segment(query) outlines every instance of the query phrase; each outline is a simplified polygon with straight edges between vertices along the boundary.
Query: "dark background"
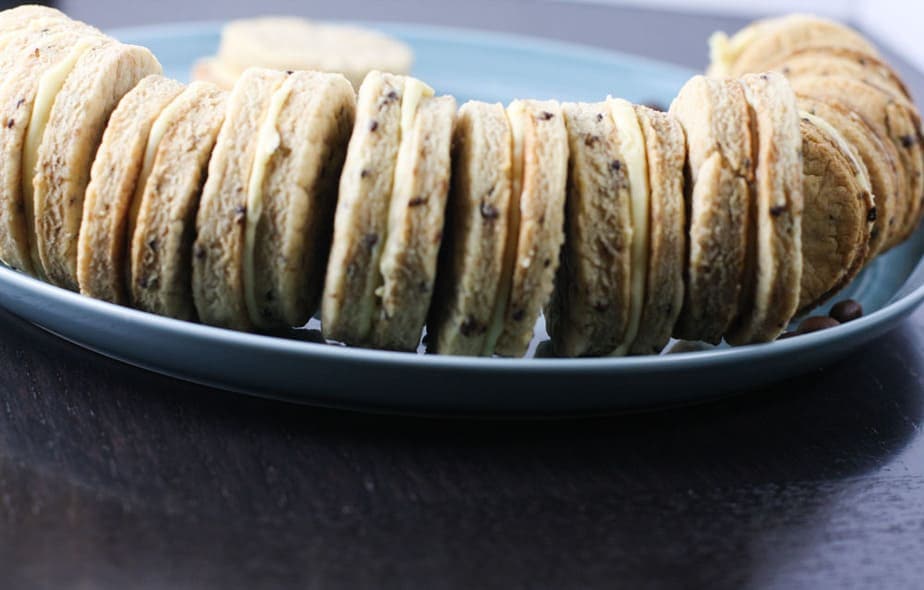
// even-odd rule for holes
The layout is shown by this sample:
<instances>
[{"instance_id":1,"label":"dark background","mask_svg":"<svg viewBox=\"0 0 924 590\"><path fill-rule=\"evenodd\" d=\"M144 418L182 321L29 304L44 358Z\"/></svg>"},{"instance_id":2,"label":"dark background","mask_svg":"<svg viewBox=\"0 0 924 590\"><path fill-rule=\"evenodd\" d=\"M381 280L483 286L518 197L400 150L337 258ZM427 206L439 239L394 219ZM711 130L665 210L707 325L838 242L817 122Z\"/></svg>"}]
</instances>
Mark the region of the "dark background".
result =
<instances>
[{"instance_id":1,"label":"dark background","mask_svg":"<svg viewBox=\"0 0 924 590\"><path fill-rule=\"evenodd\" d=\"M189 385L109 361L64 342L0 310L0 588L696 588L924 588L924 311L839 363L769 389L755 391L742 382L737 397L708 406L644 415L546 422L480 422L364 416L276 404ZM737 29L744 21L582 5L510 2L364 2L344 0L333 4L276 3L324 17L423 21L531 33L646 54L696 67L705 64L705 37L716 28ZM70 3L72 15L103 27L259 10L252 2L192 3L181 11L176 1L135 4L102 0ZM917 96L922 95L922 76L900 64Z\"/></svg>"}]
</instances>

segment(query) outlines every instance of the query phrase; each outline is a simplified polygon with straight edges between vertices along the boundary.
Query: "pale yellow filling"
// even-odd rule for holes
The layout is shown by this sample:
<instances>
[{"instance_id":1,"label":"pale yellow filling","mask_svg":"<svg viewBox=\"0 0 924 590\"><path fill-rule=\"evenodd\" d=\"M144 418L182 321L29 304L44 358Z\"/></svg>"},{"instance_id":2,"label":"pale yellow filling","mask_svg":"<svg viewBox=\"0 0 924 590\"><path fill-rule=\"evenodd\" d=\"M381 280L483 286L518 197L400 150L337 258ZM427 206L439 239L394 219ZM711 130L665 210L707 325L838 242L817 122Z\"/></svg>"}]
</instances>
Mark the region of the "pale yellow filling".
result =
<instances>
[{"instance_id":1,"label":"pale yellow filling","mask_svg":"<svg viewBox=\"0 0 924 590\"><path fill-rule=\"evenodd\" d=\"M711 66L711 74L719 76L729 75L734 65L747 46L756 37L756 30L752 27L747 27L729 38L724 32L716 32L711 35L708 42L709 46Z\"/></svg>"},{"instance_id":2,"label":"pale yellow filling","mask_svg":"<svg viewBox=\"0 0 924 590\"><path fill-rule=\"evenodd\" d=\"M856 170L856 178L861 187L871 195L873 194L871 183L864 165L855 152L852 144L847 141L839 131L823 118L805 111L800 111L800 116L806 119L817 127L821 129L835 141L839 150L847 157L848 157Z\"/></svg>"},{"instance_id":3,"label":"pale yellow filling","mask_svg":"<svg viewBox=\"0 0 924 590\"><path fill-rule=\"evenodd\" d=\"M626 355L638 334L645 295L649 249L649 189L647 159L644 137L636 114L632 104L622 99L608 98L607 104L620 140L620 149L629 181L632 228L630 244L630 300L629 319L623 343L611 354L615 356Z\"/></svg>"},{"instance_id":4,"label":"pale yellow filling","mask_svg":"<svg viewBox=\"0 0 924 590\"><path fill-rule=\"evenodd\" d=\"M264 205L264 185L269 162L273 155L279 148L281 139L278 129L279 117L292 91L295 79L290 76L271 96L265 117L257 133L257 140L254 159L249 179L247 195L243 272L246 305L251 321L257 325L264 325L258 307L256 289L255 249L257 228L261 219Z\"/></svg>"},{"instance_id":5,"label":"pale yellow filling","mask_svg":"<svg viewBox=\"0 0 924 590\"><path fill-rule=\"evenodd\" d=\"M524 162L524 143L523 120L527 115L525 104L520 101L515 101L507 108L507 117L510 125L512 141L511 198L508 205L507 232L500 282L492 311L491 319L486 335L482 355L489 356L493 354L504 326L504 317L506 313L512 287L518 247L520 214L520 203L523 186Z\"/></svg>"},{"instance_id":6,"label":"pale yellow filling","mask_svg":"<svg viewBox=\"0 0 924 590\"><path fill-rule=\"evenodd\" d=\"M30 241L30 252L36 272L42 276L42 268L38 254L37 241L34 234L35 226L34 177L38 161L38 152L57 96L69 75L74 69L79 59L93 45L94 40L85 38L78 41L72 48L66 57L45 72L40 78L27 130L22 157L22 189L26 223L32 237Z\"/></svg>"}]
</instances>

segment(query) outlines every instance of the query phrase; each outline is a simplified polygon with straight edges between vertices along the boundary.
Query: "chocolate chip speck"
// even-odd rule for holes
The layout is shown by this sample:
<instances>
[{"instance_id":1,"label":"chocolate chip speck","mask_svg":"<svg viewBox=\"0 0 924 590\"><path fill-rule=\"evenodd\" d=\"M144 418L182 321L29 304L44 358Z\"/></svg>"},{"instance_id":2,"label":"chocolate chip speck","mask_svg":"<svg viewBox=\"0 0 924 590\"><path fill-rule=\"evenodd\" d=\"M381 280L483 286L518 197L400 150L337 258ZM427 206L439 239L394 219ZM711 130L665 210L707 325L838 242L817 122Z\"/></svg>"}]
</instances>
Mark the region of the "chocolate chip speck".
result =
<instances>
[{"instance_id":1,"label":"chocolate chip speck","mask_svg":"<svg viewBox=\"0 0 924 590\"><path fill-rule=\"evenodd\" d=\"M379 240L378 234L374 233L370 233L365 235L363 239L364 244L369 248L371 248L377 244Z\"/></svg>"},{"instance_id":2,"label":"chocolate chip speck","mask_svg":"<svg viewBox=\"0 0 924 590\"><path fill-rule=\"evenodd\" d=\"M206 254L205 249L199 244L195 245L193 254L195 258L201 260L205 258Z\"/></svg>"},{"instance_id":3,"label":"chocolate chip speck","mask_svg":"<svg viewBox=\"0 0 924 590\"><path fill-rule=\"evenodd\" d=\"M235 221L239 223L242 222L246 214L246 205L238 205L234 207Z\"/></svg>"},{"instance_id":4,"label":"chocolate chip speck","mask_svg":"<svg viewBox=\"0 0 924 590\"><path fill-rule=\"evenodd\" d=\"M474 318L470 316L467 316L460 326L458 331L465 337L469 337L482 334L486 332L486 326L480 323Z\"/></svg>"},{"instance_id":5,"label":"chocolate chip speck","mask_svg":"<svg viewBox=\"0 0 924 590\"><path fill-rule=\"evenodd\" d=\"M770 211L769 211L772 217L778 217L784 213L788 208L784 205L778 205L771 207Z\"/></svg>"},{"instance_id":6,"label":"chocolate chip speck","mask_svg":"<svg viewBox=\"0 0 924 590\"><path fill-rule=\"evenodd\" d=\"M362 169L360 175L361 178L366 178L371 175L371 171L367 169Z\"/></svg>"},{"instance_id":7,"label":"chocolate chip speck","mask_svg":"<svg viewBox=\"0 0 924 590\"><path fill-rule=\"evenodd\" d=\"M492 205L488 203L482 202L480 208L480 212L483 218L489 220L495 219L499 217L499 212L497 208Z\"/></svg>"},{"instance_id":8,"label":"chocolate chip speck","mask_svg":"<svg viewBox=\"0 0 924 590\"><path fill-rule=\"evenodd\" d=\"M418 196L411 199L408 204L409 207L415 207L420 206L426 204L428 199L426 197Z\"/></svg>"},{"instance_id":9,"label":"chocolate chip speck","mask_svg":"<svg viewBox=\"0 0 924 590\"><path fill-rule=\"evenodd\" d=\"M618 172L622 169L622 164L620 160L612 160L610 164L611 171Z\"/></svg>"},{"instance_id":10,"label":"chocolate chip speck","mask_svg":"<svg viewBox=\"0 0 924 590\"><path fill-rule=\"evenodd\" d=\"M389 101L393 101L398 99L398 95L396 91L392 89L386 96L386 97Z\"/></svg>"},{"instance_id":11,"label":"chocolate chip speck","mask_svg":"<svg viewBox=\"0 0 924 590\"><path fill-rule=\"evenodd\" d=\"M378 121L374 120L369 124L369 128L370 132L374 132L377 131L378 127L379 126Z\"/></svg>"},{"instance_id":12,"label":"chocolate chip speck","mask_svg":"<svg viewBox=\"0 0 924 590\"><path fill-rule=\"evenodd\" d=\"M601 122L603 120L604 116L602 113L598 113L596 116L596 120L597 122Z\"/></svg>"},{"instance_id":13,"label":"chocolate chip speck","mask_svg":"<svg viewBox=\"0 0 924 590\"><path fill-rule=\"evenodd\" d=\"M911 135L903 135L900 139L901 143L904 148L908 148L912 147L915 143L915 138Z\"/></svg>"},{"instance_id":14,"label":"chocolate chip speck","mask_svg":"<svg viewBox=\"0 0 924 590\"><path fill-rule=\"evenodd\" d=\"M16 106L18 108L22 107L25 103L27 101L23 98L22 98L18 100Z\"/></svg>"},{"instance_id":15,"label":"chocolate chip speck","mask_svg":"<svg viewBox=\"0 0 924 590\"><path fill-rule=\"evenodd\" d=\"M7 121L6 126L8 129L12 129L15 125L15 120L11 118Z\"/></svg>"},{"instance_id":16,"label":"chocolate chip speck","mask_svg":"<svg viewBox=\"0 0 924 590\"><path fill-rule=\"evenodd\" d=\"M514 312L510 315L513 320L518 322L523 320L525 316L525 311L521 309L518 309L513 311Z\"/></svg>"},{"instance_id":17,"label":"chocolate chip speck","mask_svg":"<svg viewBox=\"0 0 924 590\"><path fill-rule=\"evenodd\" d=\"M554 114L550 112L546 111L542 111L538 116L539 119L543 121L547 121L552 119L553 117L554 119Z\"/></svg>"},{"instance_id":18,"label":"chocolate chip speck","mask_svg":"<svg viewBox=\"0 0 924 590\"><path fill-rule=\"evenodd\" d=\"M294 70L286 70L286 74L289 75L290 75L294 74Z\"/></svg>"},{"instance_id":19,"label":"chocolate chip speck","mask_svg":"<svg viewBox=\"0 0 924 590\"><path fill-rule=\"evenodd\" d=\"M588 134L585 138L584 142L586 147L592 147L600 141L600 137L596 135Z\"/></svg>"},{"instance_id":20,"label":"chocolate chip speck","mask_svg":"<svg viewBox=\"0 0 924 590\"><path fill-rule=\"evenodd\" d=\"M551 259L545 259L543 263L543 265L546 269L547 268L551 265Z\"/></svg>"},{"instance_id":21,"label":"chocolate chip speck","mask_svg":"<svg viewBox=\"0 0 924 590\"><path fill-rule=\"evenodd\" d=\"M156 252L158 246L158 242L156 238L153 238L148 241L147 245L149 249Z\"/></svg>"},{"instance_id":22,"label":"chocolate chip speck","mask_svg":"<svg viewBox=\"0 0 924 590\"><path fill-rule=\"evenodd\" d=\"M869 211L867 217L868 222L872 222L876 221L877 217L877 210L875 207L871 207Z\"/></svg>"}]
</instances>

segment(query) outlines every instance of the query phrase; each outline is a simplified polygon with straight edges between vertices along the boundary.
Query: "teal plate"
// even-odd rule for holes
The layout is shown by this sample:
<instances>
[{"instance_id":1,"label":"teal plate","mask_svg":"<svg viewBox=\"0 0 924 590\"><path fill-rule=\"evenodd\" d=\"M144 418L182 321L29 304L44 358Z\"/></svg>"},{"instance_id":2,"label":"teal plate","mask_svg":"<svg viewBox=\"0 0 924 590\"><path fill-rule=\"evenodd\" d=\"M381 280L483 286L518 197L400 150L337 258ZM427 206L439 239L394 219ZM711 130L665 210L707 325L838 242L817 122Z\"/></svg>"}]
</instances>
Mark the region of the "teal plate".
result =
<instances>
[{"instance_id":1,"label":"teal plate","mask_svg":"<svg viewBox=\"0 0 924 590\"><path fill-rule=\"evenodd\" d=\"M353 349L333 345L235 332L168 319L86 298L0 267L0 305L60 337L107 356L157 372L235 392L321 406L399 413L489 415L556 415L631 411L698 402L747 391L824 365L891 329L924 301L924 230L919 229L909 241L872 263L841 296L859 299L868 313L865 317L837 328L769 344L642 357L590 359L474 359ZM517 97L599 100L610 94L638 102L668 103L692 72L639 57L523 37L430 27L385 24L376 26L407 41L418 55L414 73L442 92L454 94L461 102L470 98L506 102ZM151 47L169 75L185 80L194 59L215 52L220 26L198 24L114 31L121 40Z\"/></svg>"}]
</instances>

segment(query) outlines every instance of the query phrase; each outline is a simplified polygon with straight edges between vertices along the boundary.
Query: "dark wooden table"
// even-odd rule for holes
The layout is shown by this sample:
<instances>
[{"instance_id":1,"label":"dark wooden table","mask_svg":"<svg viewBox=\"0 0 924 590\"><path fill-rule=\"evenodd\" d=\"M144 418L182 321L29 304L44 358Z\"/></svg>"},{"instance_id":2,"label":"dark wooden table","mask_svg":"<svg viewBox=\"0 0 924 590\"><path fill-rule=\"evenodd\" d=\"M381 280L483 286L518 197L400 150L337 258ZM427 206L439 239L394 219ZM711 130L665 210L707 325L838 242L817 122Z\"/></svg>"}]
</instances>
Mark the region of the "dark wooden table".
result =
<instances>
[{"instance_id":1,"label":"dark wooden table","mask_svg":"<svg viewBox=\"0 0 924 590\"><path fill-rule=\"evenodd\" d=\"M654 414L553 422L480 422L363 416L265 402L171 380L88 353L0 311L0 588L614 588L924 588L924 309L899 328L837 364L767 390L754 391L741 382L739 396L717 404ZM538 32L700 64L704 37L718 22L704 17L665 16L639 11L536 3L516 22L509 3L499 2L502 21L492 20L474 2L423 15L431 19ZM102 2L73 7L77 15L104 25L120 24ZM665 44L646 49L654 23L663 23ZM360 3L345 1L342 15L353 16ZM922 77L912 72L911 83L922 97Z\"/></svg>"}]
</instances>

